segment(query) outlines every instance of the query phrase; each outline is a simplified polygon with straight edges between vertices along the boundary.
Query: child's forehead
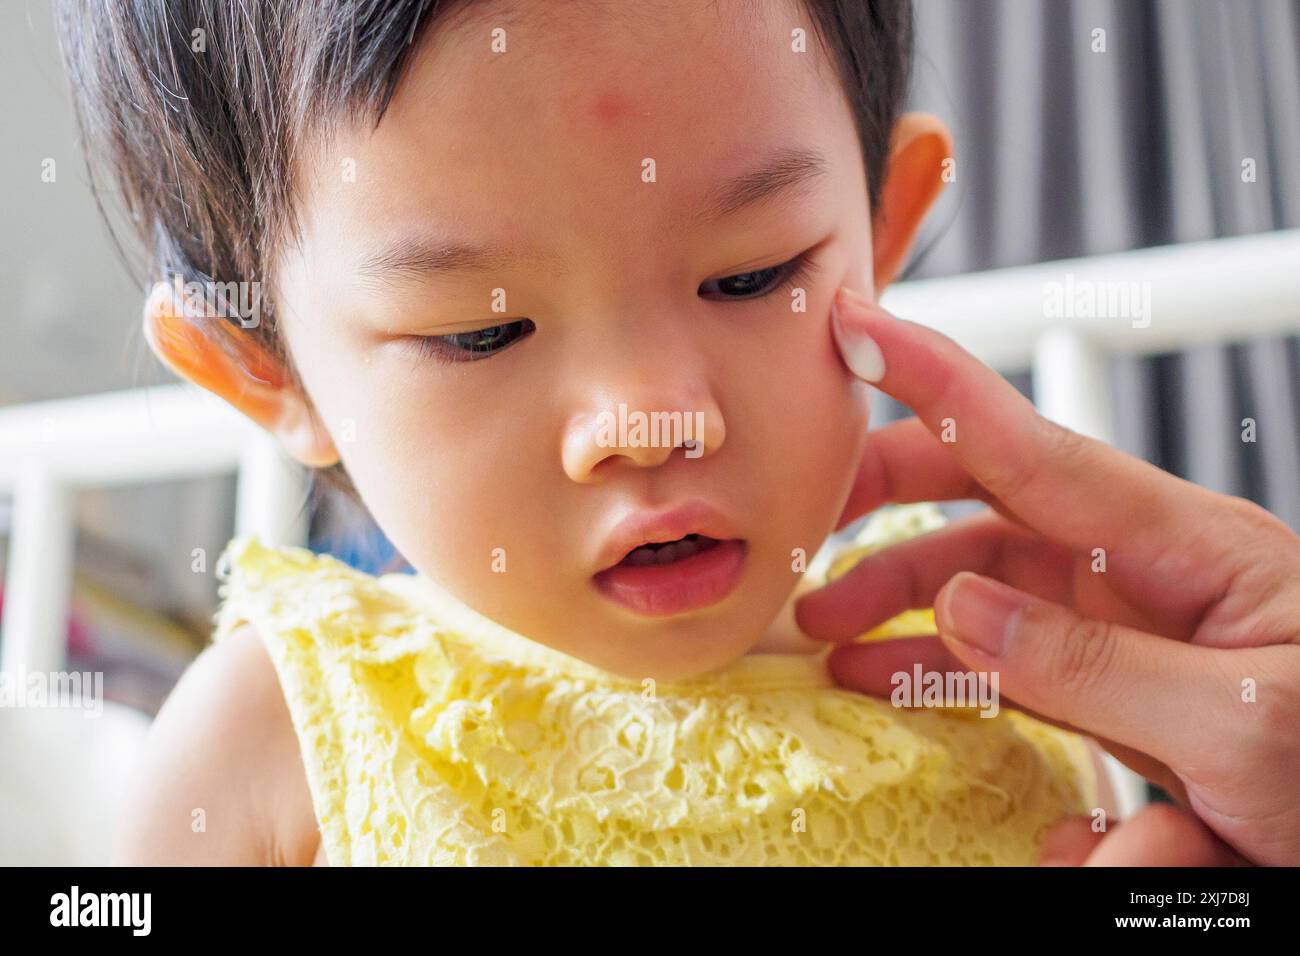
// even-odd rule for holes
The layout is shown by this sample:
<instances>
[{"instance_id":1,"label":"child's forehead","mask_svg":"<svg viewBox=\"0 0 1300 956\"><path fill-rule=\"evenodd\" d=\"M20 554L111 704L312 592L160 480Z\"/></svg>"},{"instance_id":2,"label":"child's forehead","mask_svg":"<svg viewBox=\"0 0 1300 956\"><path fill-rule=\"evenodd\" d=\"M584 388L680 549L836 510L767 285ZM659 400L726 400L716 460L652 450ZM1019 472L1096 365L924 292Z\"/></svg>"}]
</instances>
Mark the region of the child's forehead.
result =
<instances>
[{"instance_id":1,"label":"child's forehead","mask_svg":"<svg viewBox=\"0 0 1300 956\"><path fill-rule=\"evenodd\" d=\"M435 19L432 31L424 34L419 46L458 46L496 58L515 54L528 61L543 46L552 54L559 52L576 64L596 64L613 55L624 65L644 66L651 71L658 60L693 60L689 72L707 76L707 66L721 58L724 49L748 61L754 54L776 56L789 52L794 33L811 33L813 21L803 0L462 0ZM803 50L817 60L819 52L814 42ZM534 61L539 73L550 72L552 65ZM592 74L593 83L603 78Z\"/></svg>"},{"instance_id":2,"label":"child's forehead","mask_svg":"<svg viewBox=\"0 0 1300 956\"><path fill-rule=\"evenodd\" d=\"M441 137L494 139L502 149L520 146L525 135L551 131L579 137L594 131L632 135L643 129L637 149L665 148L657 123L678 131L692 123L702 130L746 129L756 115L766 124L789 121L785 114L820 108L809 101L824 90L819 49L792 50L789 34L796 17L770 14L783 6L800 7L798 0L763 0L768 16L743 19L734 12L749 5L731 0L714 4L691 0L658 0L653 9L678 8L676 14L625 13L620 6L598 16L584 16L585 3L557 8L506 28L498 46L488 40L495 20L489 13L444 25L420 43L380 123L356 129L361 138L402 126L404 134L422 127Z\"/></svg>"},{"instance_id":3,"label":"child's forehead","mask_svg":"<svg viewBox=\"0 0 1300 956\"><path fill-rule=\"evenodd\" d=\"M301 205L318 207L326 221L409 219L416 214L484 235L501 233L501 241L529 231L551 234L557 215L571 225L597 207L614 211L622 227L649 229L648 223L630 221L627 209L666 214L670 206L693 213L717 182L746 173L765 156L782 147L800 146L832 158L849 157L855 130L847 107L828 91L811 58L791 51L783 21L754 26L761 43L729 43L738 26L708 38L719 14L694 12L699 22L647 31L639 37L597 24L577 49L570 47L573 19L543 39L515 29L505 55L493 59L480 25L466 36L462 22L418 50L381 121L351 125L319 149L299 153L299 161L313 173L298 198ZM657 52L674 37L702 34L708 57L679 49ZM751 69L755 46L771 58L763 69ZM592 233L608 234L612 223L584 221ZM351 179L338 176L341 162L358 171Z\"/></svg>"}]
</instances>

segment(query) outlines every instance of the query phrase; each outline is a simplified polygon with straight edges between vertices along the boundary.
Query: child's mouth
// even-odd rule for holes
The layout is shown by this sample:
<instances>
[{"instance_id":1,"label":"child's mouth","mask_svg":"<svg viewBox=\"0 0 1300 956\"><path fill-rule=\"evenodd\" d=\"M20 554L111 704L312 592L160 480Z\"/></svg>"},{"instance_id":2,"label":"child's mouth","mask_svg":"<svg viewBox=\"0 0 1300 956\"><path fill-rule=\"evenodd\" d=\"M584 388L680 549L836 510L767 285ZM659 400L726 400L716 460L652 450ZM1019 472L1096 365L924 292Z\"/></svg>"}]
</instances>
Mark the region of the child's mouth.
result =
<instances>
[{"instance_id":1,"label":"child's mouth","mask_svg":"<svg viewBox=\"0 0 1300 956\"><path fill-rule=\"evenodd\" d=\"M645 616L667 616L701 609L719 602L733 590L740 578L746 554L746 543L740 539L718 539L701 534L691 533L673 541L651 542L632 549L617 563L593 576L594 582L602 594L629 609Z\"/></svg>"},{"instance_id":2,"label":"child's mouth","mask_svg":"<svg viewBox=\"0 0 1300 956\"><path fill-rule=\"evenodd\" d=\"M690 534L671 542L650 543L634 549L623 558L619 565L634 566L644 566L654 564L663 565L689 557L693 554L707 550L719 543L716 539L703 535Z\"/></svg>"}]
</instances>

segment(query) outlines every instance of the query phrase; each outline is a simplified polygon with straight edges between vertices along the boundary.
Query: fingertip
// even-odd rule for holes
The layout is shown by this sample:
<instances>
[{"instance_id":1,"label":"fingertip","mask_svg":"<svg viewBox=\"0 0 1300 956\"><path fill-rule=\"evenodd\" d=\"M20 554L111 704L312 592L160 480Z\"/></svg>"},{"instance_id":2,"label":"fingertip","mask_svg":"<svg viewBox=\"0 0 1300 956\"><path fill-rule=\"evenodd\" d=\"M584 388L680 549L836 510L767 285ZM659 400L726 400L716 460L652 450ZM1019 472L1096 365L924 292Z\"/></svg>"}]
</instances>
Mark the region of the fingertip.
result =
<instances>
[{"instance_id":1,"label":"fingertip","mask_svg":"<svg viewBox=\"0 0 1300 956\"><path fill-rule=\"evenodd\" d=\"M832 323L833 335L840 355L849 371L858 378L869 383L878 383L884 378L885 365L882 351L874 339L854 322L845 320L839 310L832 310Z\"/></svg>"},{"instance_id":2,"label":"fingertip","mask_svg":"<svg viewBox=\"0 0 1300 956\"><path fill-rule=\"evenodd\" d=\"M837 301L842 302L846 308L861 310L871 313L889 316L888 312L882 308L878 301L866 292L847 284L841 284L837 290Z\"/></svg>"},{"instance_id":3,"label":"fingertip","mask_svg":"<svg viewBox=\"0 0 1300 956\"><path fill-rule=\"evenodd\" d=\"M888 695L890 689L888 675L881 675L875 657L870 646L852 643L838 645L828 653L826 663L828 672L836 685L874 696Z\"/></svg>"},{"instance_id":4,"label":"fingertip","mask_svg":"<svg viewBox=\"0 0 1300 956\"><path fill-rule=\"evenodd\" d=\"M847 300L851 302L859 302L865 304L869 304L871 300L862 292L847 283L842 283L837 290L837 297L843 300Z\"/></svg>"},{"instance_id":5,"label":"fingertip","mask_svg":"<svg viewBox=\"0 0 1300 956\"><path fill-rule=\"evenodd\" d=\"M794 618L799 630L810 638L829 643L839 643L850 640L857 632L846 633L842 627L837 627L835 617L828 602L831 596L826 593L827 586L823 586L796 600L794 607Z\"/></svg>"}]
</instances>

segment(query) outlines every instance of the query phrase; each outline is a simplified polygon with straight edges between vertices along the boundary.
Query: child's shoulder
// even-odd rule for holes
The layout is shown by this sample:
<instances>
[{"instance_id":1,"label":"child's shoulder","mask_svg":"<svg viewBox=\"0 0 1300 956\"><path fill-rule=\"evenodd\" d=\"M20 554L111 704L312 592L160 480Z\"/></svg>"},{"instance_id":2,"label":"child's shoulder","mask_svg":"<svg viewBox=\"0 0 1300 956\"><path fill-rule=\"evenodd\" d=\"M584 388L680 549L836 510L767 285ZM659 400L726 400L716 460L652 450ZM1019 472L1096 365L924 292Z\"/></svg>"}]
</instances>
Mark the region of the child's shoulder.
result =
<instances>
[{"instance_id":1,"label":"child's shoulder","mask_svg":"<svg viewBox=\"0 0 1300 956\"><path fill-rule=\"evenodd\" d=\"M294 730L273 663L254 626L242 623L202 651L180 679L154 721L118 836L116 855L120 863L155 865L171 864L284 865L311 864L320 843Z\"/></svg>"}]
</instances>

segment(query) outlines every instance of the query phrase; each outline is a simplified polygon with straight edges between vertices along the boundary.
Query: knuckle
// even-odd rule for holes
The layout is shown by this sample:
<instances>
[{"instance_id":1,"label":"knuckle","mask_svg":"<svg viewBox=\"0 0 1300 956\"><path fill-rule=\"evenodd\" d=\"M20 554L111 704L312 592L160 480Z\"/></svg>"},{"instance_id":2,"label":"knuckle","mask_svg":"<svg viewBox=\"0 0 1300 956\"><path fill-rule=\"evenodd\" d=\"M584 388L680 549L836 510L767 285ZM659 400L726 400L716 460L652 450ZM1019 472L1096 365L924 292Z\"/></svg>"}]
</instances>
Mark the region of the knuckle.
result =
<instances>
[{"instance_id":1,"label":"knuckle","mask_svg":"<svg viewBox=\"0 0 1300 956\"><path fill-rule=\"evenodd\" d=\"M1088 454L1089 440L1084 436L1041 415L1035 414L1033 418L1033 432L1024 453L1009 457L1000 473L991 476L986 483L989 489L1004 500L1012 500L1020 496L1043 471L1040 465L1043 461L1051 462L1054 466L1069 469L1082 466Z\"/></svg>"},{"instance_id":2,"label":"knuckle","mask_svg":"<svg viewBox=\"0 0 1300 956\"><path fill-rule=\"evenodd\" d=\"M1069 692L1078 693L1094 689L1103 683L1111 669L1116 646L1113 626L1109 622L1087 619L1076 619L1068 627L1053 659L1051 676L1055 685Z\"/></svg>"},{"instance_id":3,"label":"knuckle","mask_svg":"<svg viewBox=\"0 0 1300 956\"><path fill-rule=\"evenodd\" d=\"M1050 457L1068 466L1080 462L1087 457L1091 446L1090 440L1081 434L1060 424L1039 415L1039 430L1043 446Z\"/></svg>"}]
</instances>

